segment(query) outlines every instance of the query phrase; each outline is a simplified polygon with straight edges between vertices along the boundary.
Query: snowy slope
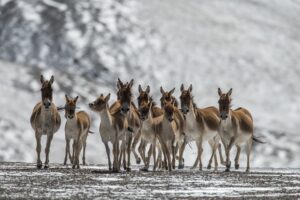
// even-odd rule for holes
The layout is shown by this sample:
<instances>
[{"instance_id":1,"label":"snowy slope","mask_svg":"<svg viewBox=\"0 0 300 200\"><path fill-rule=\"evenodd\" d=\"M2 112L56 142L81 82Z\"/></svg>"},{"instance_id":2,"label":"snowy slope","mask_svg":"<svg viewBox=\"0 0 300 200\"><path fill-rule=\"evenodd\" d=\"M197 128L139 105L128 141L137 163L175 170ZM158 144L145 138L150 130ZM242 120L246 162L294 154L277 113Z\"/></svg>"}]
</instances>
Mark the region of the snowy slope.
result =
<instances>
[{"instance_id":1,"label":"snowy slope","mask_svg":"<svg viewBox=\"0 0 300 200\"><path fill-rule=\"evenodd\" d=\"M243 106L253 111L256 127L256 135L263 136L268 143L264 145L255 145L252 164L257 167L300 167L300 163L297 158L300 152L300 138L298 132L300 122L297 117L300 110L300 92L298 88L300 75L299 61L300 51L298 34L300 26L300 5L294 1L225 1L170 0L132 1L99 1L73 1L60 2L51 0L39 1L38 5L35 0L23 1L8 0L1 2L0 9L3 16L0 20L0 58L7 61L0 61L0 95L0 108L1 112L0 123L0 161L35 161L35 145L34 136L29 123L30 114L34 105L40 99L39 76L41 72L47 77L55 75L54 98L56 105L64 105L64 93L80 96L79 107L88 111L92 115L94 132L98 132L99 116L89 111L86 105L101 93L115 93L116 78L121 77L124 81L135 78L134 93L137 94L137 84L149 84L156 100L158 99L160 85L167 89L176 88L176 96L179 96L180 83L193 84L195 100L199 107L217 105L217 86L227 90L233 86L233 107ZM88 137L87 162L106 164L106 155L98 133ZM64 143L64 118L61 128L54 138L50 162L63 162ZM192 149L188 146L185 153L186 165L192 165L197 151L193 144ZM54 29L47 26L61 24L54 13L67 17L63 25ZM204 162L206 165L210 150L205 144ZM245 154L241 154L241 166L245 166ZM91 24L96 32L85 32ZM118 17L123 20L116 23ZM53 38L53 31L58 34ZM96 14L100 8L101 14ZM99 17L92 19L94 15Z\"/></svg>"}]
</instances>

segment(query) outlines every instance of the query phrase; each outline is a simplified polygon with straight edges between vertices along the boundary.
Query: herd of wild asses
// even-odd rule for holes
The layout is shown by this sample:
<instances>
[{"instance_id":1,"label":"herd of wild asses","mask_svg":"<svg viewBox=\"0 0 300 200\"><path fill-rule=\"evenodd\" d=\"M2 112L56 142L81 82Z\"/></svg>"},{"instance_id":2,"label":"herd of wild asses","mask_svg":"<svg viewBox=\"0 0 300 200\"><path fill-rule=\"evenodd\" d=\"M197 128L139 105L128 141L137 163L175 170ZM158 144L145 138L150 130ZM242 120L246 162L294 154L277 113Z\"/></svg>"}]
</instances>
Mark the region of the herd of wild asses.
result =
<instances>
[{"instance_id":1,"label":"herd of wild asses","mask_svg":"<svg viewBox=\"0 0 300 200\"><path fill-rule=\"evenodd\" d=\"M111 94L102 94L89 104L90 109L99 114L101 119L99 130L101 138L106 150L109 171L119 172L122 166L127 172L131 170L130 156L132 152L135 157L137 164L144 163L142 170L148 171L150 161L153 157L153 172L157 169L165 169L170 171L175 168L178 161L178 169L184 168L184 160L183 155L186 145L195 140L198 152L192 169L198 167L202 170L202 162L203 142L208 141L212 151L207 168L211 169L213 159L215 171L218 167L217 153L219 155L220 163L226 166L226 171L231 170L230 151L234 145L237 149L235 160L235 169L239 169L239 158L242 144L246 144L247 161L246 172L250 171L250 155L253 141L264 143L253 135L253 118L247 109L240 107L234 110L231 109L231 101L232 89L225 93L218 89L219 98L218 102L219 108L214 107L198 108L194 102L191 85L187 88L182 84L180 88L181 94L178 101L173 95L175 88L167 92L160 86L161 97L159 107L152 99L149 86L144 90L138 85L139 96L137 98L138 107L134 104L132 95L133 79L129 82L124 83L118 78L117 85L117 99L113 104L109 104ZM49 168L49 155L52 138L60 127L61 121L59 110L64 110L66 119L65 130L65 136L66 144L64 164L66 165L69 158L73 168L80 168L79 156L82 150L82 164L85 165L86 140L90 130L91 121L87 111L76 111L78 96L74 98L65 95L65 105L58 109L53 102L53 92L52 85L54 81L54 76L47 80L41 75L40 79L42 100L35 105L30 119L31 125L34 130L36 139L37 168L42 168L43 164L40 157L41 149L41 135L47 135L44 168ZM225 150L225 160L223 160L221 143ZM112 162L109 142L112 146ZM72 138L73 146L71 151L70 144Z\"/></svg>"}]
</instances>

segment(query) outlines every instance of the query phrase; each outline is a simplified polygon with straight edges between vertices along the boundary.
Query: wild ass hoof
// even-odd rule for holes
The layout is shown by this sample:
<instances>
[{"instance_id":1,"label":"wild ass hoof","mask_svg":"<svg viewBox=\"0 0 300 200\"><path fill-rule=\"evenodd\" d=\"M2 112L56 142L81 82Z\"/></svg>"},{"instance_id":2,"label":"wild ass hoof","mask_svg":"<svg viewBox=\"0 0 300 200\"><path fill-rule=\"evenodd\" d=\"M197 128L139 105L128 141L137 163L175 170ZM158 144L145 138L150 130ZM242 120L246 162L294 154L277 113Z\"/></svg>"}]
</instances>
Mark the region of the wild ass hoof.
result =
<instances>
[{"instance_id":1,"label":"wild ass hoof","mask_svg":"<svg viewBox=\"0 0 300 200\"><path fill-rule=\"evenodd\" d=\"M113 168L112 171L112 173L119 173L121 171L119 169L115 168Z\"/></svg>"},{"instance_id":2,"label":"wild ass hoof","mask_svg":"<svg viewBox=\"0 0 300 200\"><path fill-rule=\"evenodd\" d=\"M226 164L226 168L230 168L231 166L231 162L229 161L230 162Z\"/></svg>"},{"instance_id":3,"label":"wild ass hoof","mask_svg":"<svg viewBox=\"0 0 300 200\"><path fill-rule=\"evenodd\" d=\"M141 159L139 157L136 159L136 163L139 164L141 163Z\"/></svg>"},{"instance_id":4,"label":"wild ass hoof","mask_svg":"<svg viewBox=\"0 0 300 200\"><path fill-rule=\"evenodd\" d=\"M248 168L247 167L245 172L248 173L250 172L250 169Z\"/></svg>"},{"instance_id":5,"label":"wild ass hoof","mask_svg":"<svg viewBox=\"0 0 300 200\"><path fill-rule=\"evenodd\" d=\"M140 169L140 171L147 172L148 172L148 167L144 167Z\"/></svg>"},{"instance_id":6,"label":"wild ass hoof","mask_svg":"<svg viewBox=\"0 0 300 200\"><path fill-rule=\"evenodd\" d=\"M127 172L131 172L131 168L129 167L127 167L126 170Z\"/></svg>"},{"instance_id":7,"label":"wild ass hoof","mask_svg":"<svg viewBox=\"0 0 300 200\"><path fill-rule=\"evenodd\" d=\"M239 169L239 164L235 164L235 169Z\"/></svg>"},{"instance_id":8,"label":"wild ass hoof","mask_svg":"<svg viewBox=\"0 0 300 200\"><path fill-rule=\"evenodd\" d=\"M38 165L37 163L37 168L40 169L42 168L42 164L40 162Z\"/></svg>"},{"instance_id":9,"label":"wild ass hoof","mask_svg":"<svg viewBox=\"0 0 300 200\"><path fill-rule=\"evenodd\" d=\"M84 165L85 167L86 163L85 160L82 165Z\"/></svg>"},{"instance_id":10,"label":"wild ass hoof","mask_svg":"<svg viewBox=\"0 0 300 200\"><path fill-rule=\"evenodd\" d=\"M207 169L211 169L211 165L209 164L207 167Z\"/></svg>"},{"instance_id":11,"label":"wild ass hoof","mask_svg":"<svg viewBox=\"0 0 300 200\"><path fill-rule=\"evenodd\" d=\"M73 164L72 169L75 169L76 166L74 165Z\"/></svg>"},{"instance_id":12,"label":"wild ass hoof","mask_svg":"<svg viewBox=\"0 0 300 200\"><path fill-rule=\"evenodd\" d=\"M44 169L48 169L49 167L49 165L47 164L45 164Z\"/></svg>"},{"instance_id":13,"label":"wild ass hoof","mask_svg":"<svg viewBox=\"0 0 300 200\"><path fill-rule=\"evenodd\" d=\"M179 164L178 167L178 169L183 169L184 168L184 164Z\"/></svg>"},{"instance_id":14,"label":"wild ass hoof","mask_svg":"<svg viewBox=\"0 0 300 200\"><path fill-rule=\"evenodd\" d=\"M230 170L231 169L227 168L226 167L225 172L230 172Z\"/></svg>"}]
</instances>

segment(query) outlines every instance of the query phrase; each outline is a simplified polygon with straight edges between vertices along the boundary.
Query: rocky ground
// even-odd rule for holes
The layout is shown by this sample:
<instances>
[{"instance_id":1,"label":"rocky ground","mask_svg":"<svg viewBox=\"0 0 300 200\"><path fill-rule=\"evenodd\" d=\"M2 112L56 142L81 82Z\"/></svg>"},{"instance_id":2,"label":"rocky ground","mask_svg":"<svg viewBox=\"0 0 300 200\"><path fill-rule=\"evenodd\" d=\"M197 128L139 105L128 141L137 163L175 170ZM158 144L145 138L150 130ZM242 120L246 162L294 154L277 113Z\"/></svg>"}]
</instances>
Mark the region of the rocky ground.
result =
<instances>
[{"instance_id":1,"label":"rocky ground","mask_svg":"<svg viewBox=\"0 0 300 200\"><path fill-rule=\"evenodd\" d=\"M201 172L197 170L191 170L187 168L183 170L176 170L172 172L159 171L155 172L141 172L137 166L134 166L132 172L128 173L124 172L115 174L110 173L106 170L106 166L92 165L86 166L79 170L74 170L67 166L63 166L59 164L52 164L51 168L47 170L37 170L34 164L24 163L0 163L0 199L108 199L170 199L196 199L204 197L208 199L228 198L273 199L300 199L300 169L252 169L251 173L245 174L243 169L228 173L223 172L223 168L216 172L205 170Z\"/></svg>"}]
</instances>

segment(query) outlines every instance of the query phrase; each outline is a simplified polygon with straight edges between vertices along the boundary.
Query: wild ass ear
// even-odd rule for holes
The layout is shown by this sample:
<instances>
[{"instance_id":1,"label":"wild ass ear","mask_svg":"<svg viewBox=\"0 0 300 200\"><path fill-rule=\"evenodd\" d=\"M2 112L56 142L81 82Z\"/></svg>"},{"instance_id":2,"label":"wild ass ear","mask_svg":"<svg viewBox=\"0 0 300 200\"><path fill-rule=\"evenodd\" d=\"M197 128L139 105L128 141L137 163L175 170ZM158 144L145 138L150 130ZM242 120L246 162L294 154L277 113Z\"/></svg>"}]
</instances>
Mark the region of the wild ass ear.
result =
<instances>
[{"instance_id":1,"label":"wild ass ear","mask_svg":"<svg viewBox=\"0 0 300 200\"><path fill-rule=\"evenodd\" d=\"M76 103L79 97L80 96L76 96L74 99L75 104Z\"/></svg>"},{"instance_id":2,"label":"wild ass ear","mask_svg":"<svg viewBox=\"0 0 300 200\"><path fill-rule=\"evenodd\" d=\"M220 88L218 88L218 93L220 97L222 94L222 92Z\"/></svg>"},{"instance_id":3,"label":"wild ass ear","mask_svg":"<svg viewBox=\"0 0 300 200\"><path fill-rule=\"evenodd\" d=\"M181 92L184 90L184 84L182 84L180 88Z\"/></svg>"},{"instance_id":4,"label":"wild ass ear","mask_svg":"<svg viewBox=\"0 0 300 200\"><path fill-rule=\"evenodd\" d=\"M105 97L105 101L108 102L110 98L111 94L110 93Z\"/></svg>"},{"instance_id":5,"label":"wild ass ear","mask_svg":"<svg viewBox=\"0 0 300 200\"><path fill-rule=\"evenodd\" d=\"M188 87L189 92L192 92L192 84L190 84L189 89Z\"/></svg>"},{"instance_id":6,"label":"wild ass ear","mask_svg":"<svg viewBox=\"0 0 300 200\"><path fill-rule=\"evenodd\" d=\"M131 79L131 80L128 85L129 89L130 88L133 86L134 80L135 79Z\"/></svg>"},{"instance_id":7,"label":"wild ass ear","mask_svg":"<svg viewBox=\"0 0 300 200\"><path fill-rule=\"evenodd\" d=\"M170 95L172 95L174 93L175 89L174 87L173 89L169 91Z\"/></svg>"},{"instance_id":8,"label":"wild ass ear","mask_svg":"<svg viewBox=\"0 0 300 200\"><path fill-rule=\"evenodd\" d=\"M141 85L139 83L138 90L140 94L142 91L143 91Z\"/></svg>"},{"instance_id":9,"label":"wild ass ear","mask_svg":"<svg viewBox=\"0 0 300 200\"><path fill-rule=\"evenodd\" d=\"M50 83L53 84L54 80L54 76L52 75L50 79Z\"/></svg>"},{"instance_id":10,"label":"wild ass ear","mask_svg":"<svg viewBox=\"0 0 300 200\"><path fill-rule=\"evenodd\" d=\"M118 77L117 86L118 90L119 89L123 87L123 83Z\"/></svg>"},{"instance_id":11,"label":"wild ass ear","mask_svg":"<svg viewBox=\"0 0 300 200\"><path fill-rule=\"evenodd\" d=\"M148 85L146 89L146 93L149 94L150 92L150 86Z\"/></svg>"},{"instance_id":12,"label":"wild ass ear","mask_svg":"<svg viewBox=\"0 0 300 200\"><path fill-rule=\"evenodd\" d=\"M165 92L163 88L162 87L161 85L160 90L161 94L164 94Z\"/></svg>"},{"instance_id":13,"label":"wild ass ear","mask_svg":"<svg viewBox=\"0 0 300 200\"><path fill-rule=\"evenodd\" d=\"M227 95L230 96L231 96L232 92L232 88L228 91Z\"/></svg>"},{"instance_id":14,"label":"wild ass ear","mask_svg":"<svg viewBox=\"0 0 300 200\"><path fill-rule=\"evenodd\" d=\"M44 78L42 74L40 77L40 82L43 83L44 82Z\"/></svg>"},{"instance_id":15,"label":"wild ass ear","mask_svg":"<svg viewBox=\"0 0 300 200\"><path fill-rule=\"evenodd\" d=\"M68 103L69 100L67 93L66 95L65 93L65 98Z\"/></svg>"}]
</instances>

